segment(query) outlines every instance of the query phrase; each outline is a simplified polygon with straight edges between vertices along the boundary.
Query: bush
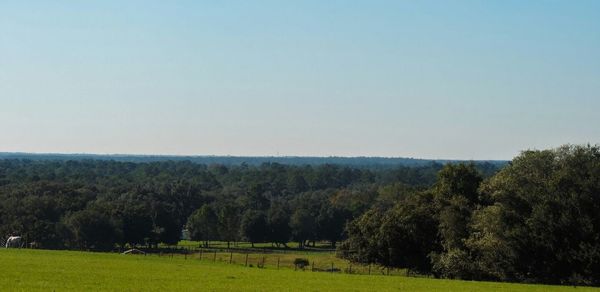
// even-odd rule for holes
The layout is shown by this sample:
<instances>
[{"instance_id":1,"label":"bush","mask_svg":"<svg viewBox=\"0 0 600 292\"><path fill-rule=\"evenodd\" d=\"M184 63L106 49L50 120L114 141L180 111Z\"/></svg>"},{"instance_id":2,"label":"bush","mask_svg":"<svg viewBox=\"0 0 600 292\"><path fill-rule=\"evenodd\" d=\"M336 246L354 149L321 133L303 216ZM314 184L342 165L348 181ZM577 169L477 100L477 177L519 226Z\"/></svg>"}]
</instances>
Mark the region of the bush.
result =
<instances>
[{"instance_id":1,"label":"bush","mask_svg":"<svg viewBox=\"0 0 600 292\"><path fill-rule=\"evenodd\" d=\"M297 258L294 260L294 264L297 268L304 269L304 267L308 266L309 265L309 261L307 259L301 258Z\"/></svg>"}]
</instances>

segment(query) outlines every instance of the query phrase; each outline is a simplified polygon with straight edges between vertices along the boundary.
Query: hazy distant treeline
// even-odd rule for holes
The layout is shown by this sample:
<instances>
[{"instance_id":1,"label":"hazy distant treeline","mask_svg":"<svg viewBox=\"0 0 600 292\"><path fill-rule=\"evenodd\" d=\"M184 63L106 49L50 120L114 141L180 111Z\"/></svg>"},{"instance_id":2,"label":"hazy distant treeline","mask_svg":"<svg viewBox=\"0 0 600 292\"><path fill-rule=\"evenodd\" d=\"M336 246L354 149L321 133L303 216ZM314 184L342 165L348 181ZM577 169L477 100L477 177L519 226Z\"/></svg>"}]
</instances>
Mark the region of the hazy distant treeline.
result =
<instances>
[{"instance_id":1,"label":"hazy distant treeline","mask_svg":"<svg viewBox=\"0 0 600 292\"><path fill-rule=\"evenodd\" d=\"M228 166L245 164L254 166L258 166L267 163L275 163L300 166L307 165L315 165L332 164L337 165L370 168L390 168L402 166L426 166L432 163L439 163L441 164L462 162L457 160L434 160L396 157L315 157L291 156L177 156L155 155L108 155L86 154L43 154L21 153L0 153L0 159L54 160L62 161L67 160L109 160L123 162L133 162L137 163L150 162L183 161L189 161L195 163L208 165L219 164ZM476 161L476 163L489 163L499 167L505 165L507 161L495 160L487 161Z\"/></svg>"}]
</instances>

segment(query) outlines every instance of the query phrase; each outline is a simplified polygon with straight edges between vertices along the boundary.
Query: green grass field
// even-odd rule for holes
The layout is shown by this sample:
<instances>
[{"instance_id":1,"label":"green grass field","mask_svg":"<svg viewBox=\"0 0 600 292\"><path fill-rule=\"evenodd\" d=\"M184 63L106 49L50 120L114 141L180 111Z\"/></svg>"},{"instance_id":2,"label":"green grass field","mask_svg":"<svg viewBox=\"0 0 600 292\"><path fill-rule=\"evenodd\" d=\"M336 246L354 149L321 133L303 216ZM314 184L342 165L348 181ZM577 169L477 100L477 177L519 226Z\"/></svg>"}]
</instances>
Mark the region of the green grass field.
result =
<instances>
[{"instance_id":1,"label":"green grass field","mask_svg":"<svg viewBox=\"0 0 600 292\"><path fill-rule=\"evenodd\" d=\"M321 272L295 271L288 269L277 270L272 268L245 267L241 265L180 257L125 255L106 253L89 253L85 252L6 249L0 249L1 274L0 283L1 291L29 291L33 290L54 291L74 290L78 291L99 290L140 291L155 290L170 291L177 290L192 291L351 291L536 291L580 291L595 290L590 288L499 283L444 280L395 276L379 276L335 274Z\"/></svg>"},{"instance_id":2,"label":"green grass field","mask_svg":"<svg viewBox=\"0 0 600 292\"><path fill-rule=\"evenodd\" d=\"M371 266L350 264L347 260L336 257L335 251L330 248L317 248L297 249L297 245L291 243L287 245L291 248L272 248L270 244L257 243L253 249L249 243L239 243L234 247L232 244L231 249L227 249L226 243L220 242L212 242L209 249L202 248L202 253L199 252L198 246L199 242L187 241L182 241L176 246L167 246L170 248L192 248L187 258L229 263L230 261L235 264L246 265L246 255L248 265L256 266L260 265L266 268L295 269L294 262L295 258L301 258L306 259L311 263L306 269L319 271L330 270L332 266L340 272L359 274L375 274L388 273L388 271L379 266ZM391 270L388 274L395 275L406 275L406 270ZM174 257L182 257L182 254L175 254Z\"/></svg>"}]
</instances>

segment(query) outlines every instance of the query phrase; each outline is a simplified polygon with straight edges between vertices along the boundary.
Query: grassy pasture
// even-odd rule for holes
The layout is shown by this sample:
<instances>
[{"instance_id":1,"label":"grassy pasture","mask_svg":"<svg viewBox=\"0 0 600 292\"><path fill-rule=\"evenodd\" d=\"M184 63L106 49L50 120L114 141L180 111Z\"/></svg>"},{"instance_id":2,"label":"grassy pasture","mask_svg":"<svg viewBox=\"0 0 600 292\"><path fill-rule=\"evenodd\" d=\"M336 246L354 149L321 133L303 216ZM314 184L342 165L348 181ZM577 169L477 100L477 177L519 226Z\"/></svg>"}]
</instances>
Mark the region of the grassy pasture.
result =
<instances>
[{"instance_id":1,"label":"grassy pasture","mask_svg":"<svg viewBox=\"0 0 600 292\"><path fill-rule=\"evenodd\" d=\"M310 247L302 249L298 249L298 244L293 242L288 243L288 248L278 248L274 247L269 243L256 243L253 248L249 242L239 242L227 249L227 243L215 241L210 243L210 248L198 248L199 242L185 240L180 242L175 246L162 246L174 249L183 248L188 250L187 258L209 261L229 263L247 266L257 266L276 269L289 269L296 270L294 263L295 259L300 258L307 259L310 264L304 268L305 270L326 272L333 271L340 273L362 274L369 275L406 275L406 270L402 269L387 269L381 266L352 264L347 260L337 257L335 252L328 243L317 243L317 247ZM175 254L172 256L179 257L184 256L181 254ZM169 253L163 256L171 256Z\"/></svg>"},{"instance_id":2,"label":"grassy pasture","mask_svg":"<svg viewBox=\"0 0 600 292\"><path fill-rule=\"evenodd\" d=\"M100 290L137 291L141 290L164 291L182 290L187 291L320 291L514 291L600 291L590 288L499 283L444 280L422 278L316 273L286 269L278 270L271 268L260 269L203 260L185 259L181 256L169 257L129 255L67 251L0 249L0 260L3 266L0 282L3 291L29 291L33 290L56 291L73 290L77 291Z\"/></svg>"},{"instance_id":3,"label":"grassy pasture","mask_svg":"<svg viewBox=\"0 0 600 292\"><path fill-rule=\"evenodd\" d=\"M334 252L289 251L285 253L263 253L258 249L251 250L249 253L234 251L230 252L217 250L216 252L212 250L203 249L201 253L197 251L186 255L182 254L174 254L164 253L162 257L169 257L207 262L225 263L242 266L255 267L260 267L270 269L282 269L296 270L294 263L295 258L300 258L307 259L310 264L303 269L308 271L312 270L326 272L333 270L338 273L367 274L378 274L405 275L406 271L397 269L388 271L382 267L373 265L371 267L364 265L351 264L346 260L336 257ZM147 256L159 256L155 254Z\"/></svg>"}]
</instances>

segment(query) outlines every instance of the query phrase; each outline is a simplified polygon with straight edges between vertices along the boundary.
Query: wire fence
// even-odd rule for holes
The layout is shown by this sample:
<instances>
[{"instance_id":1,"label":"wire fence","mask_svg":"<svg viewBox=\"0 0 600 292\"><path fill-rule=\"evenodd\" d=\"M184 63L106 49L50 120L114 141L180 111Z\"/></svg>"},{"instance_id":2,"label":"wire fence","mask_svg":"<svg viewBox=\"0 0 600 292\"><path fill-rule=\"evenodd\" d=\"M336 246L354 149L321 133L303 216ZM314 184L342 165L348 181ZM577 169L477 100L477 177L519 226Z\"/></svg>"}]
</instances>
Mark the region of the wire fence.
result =
<instances>
[{"instance_id":1,"label":"wire fence","mask_svg":"<svg viewBox=\"0 0 600 292\"><path fill-rule=\"evenodd\" d=\"M224 263L252 268L273 269L284 269L308 272L320 272L344 274L373 275L408 276L407 269L398 269L374 265L351 263L345 260L337 258L333 252L319 255L287 253L280 253L269 250L263 253L254 251L228 250L204 248L179 248L177 249L163 249L162 251L146 253L146 256L154 256L176 258L188 260L193 260L201 262L209 262Z\"/></svg>"},{"instance_id":2,"label":"wire fence","mask_svg":"<svg viewBox=\"0 0 600 292\"><path fill-rule=\"evenodd\" d=\"M143 256L154 256L206 262L224 263L252 268L271 269L284 269L307 272L322 272L344 274L371 275L409 276L408 270L388 267L372 264L351 263L346 260L338 258L333 250L329 251L309 252L301 250L287 250L251 248L213 248L170 246L172 247L145 248L139 249L143 252ZM36 248L34 245L22 244L20 248ZM119 249L113 251L121 253L124 251Z\"/></svg>"}]
</instances>

